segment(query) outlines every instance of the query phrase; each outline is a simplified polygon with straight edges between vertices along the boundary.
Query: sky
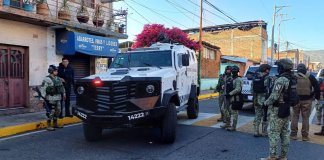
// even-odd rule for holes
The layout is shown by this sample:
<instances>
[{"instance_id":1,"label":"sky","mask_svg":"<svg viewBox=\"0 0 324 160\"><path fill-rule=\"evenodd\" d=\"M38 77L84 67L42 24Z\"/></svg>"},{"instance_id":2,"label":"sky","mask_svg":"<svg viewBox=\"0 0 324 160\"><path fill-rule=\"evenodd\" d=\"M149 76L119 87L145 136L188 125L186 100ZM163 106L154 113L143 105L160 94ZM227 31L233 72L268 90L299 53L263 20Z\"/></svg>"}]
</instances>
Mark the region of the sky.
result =
<instances>
[{"instance_id":1,"label":"sky","mask_svg":"<svg viewBox=\"0 0 324 160\"><path fill-rule=\"evenodd\" d=\"M271 44L271 32L273 21L274 6L285 6L277 13L275 27L275 35L274 40L278 43L279 25L280 24L280 42L281 50L286 48L283 43L289 42L289 49L312 50L324 50L324 0L206 0L223 11L233 19L238 22L261 20L265 21L268 25L267 26L269 45ZM128 9L127 28L128 40L135 40L137 34L141 32L145 24L154 24L152 23L162 24L167 28L176 27L181 29L194 28L199 27L200 4L200 0L122 0L124 1L114 2L114 9ZM209 26L236 23L204 2L203 5L203 26ZM280 13L282 16L282 21L280 22Z\"/></svg>"}]
</instances>

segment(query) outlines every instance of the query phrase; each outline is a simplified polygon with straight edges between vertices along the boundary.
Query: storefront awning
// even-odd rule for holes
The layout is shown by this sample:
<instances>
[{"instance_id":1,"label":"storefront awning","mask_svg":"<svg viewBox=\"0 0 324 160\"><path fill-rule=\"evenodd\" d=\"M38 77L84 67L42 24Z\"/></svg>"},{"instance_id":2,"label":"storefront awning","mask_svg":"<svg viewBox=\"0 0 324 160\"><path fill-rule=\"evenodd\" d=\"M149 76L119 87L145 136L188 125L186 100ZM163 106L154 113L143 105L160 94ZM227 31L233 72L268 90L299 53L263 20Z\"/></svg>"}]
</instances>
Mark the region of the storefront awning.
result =
<instances>
[{"instance_id":1,"label":"storefront awning","mask_svg":"<svg viewBox=\"0 0 324 160\"><path fill-rule=\"evenodd\" d=\"M119 48L118 47L118 40L116 39L85 34L76 32L66 31L57 31L56 36L56 48L57 54L66 55L74 55L78 52L94 56L107 57L115 57L118 52Z\"/></svg>"}]
</instances>

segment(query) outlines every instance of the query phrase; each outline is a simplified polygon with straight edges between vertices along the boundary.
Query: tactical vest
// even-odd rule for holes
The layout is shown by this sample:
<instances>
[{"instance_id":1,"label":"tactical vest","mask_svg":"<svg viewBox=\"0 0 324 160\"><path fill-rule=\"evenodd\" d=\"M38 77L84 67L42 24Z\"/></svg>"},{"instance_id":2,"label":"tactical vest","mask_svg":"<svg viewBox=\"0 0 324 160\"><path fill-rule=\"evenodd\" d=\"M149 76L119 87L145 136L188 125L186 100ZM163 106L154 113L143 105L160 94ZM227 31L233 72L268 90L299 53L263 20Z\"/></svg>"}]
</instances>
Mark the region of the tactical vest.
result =
<instances>
[{"instance_id":1,"label":"tactical vest","mask_svg":"<svg viewBox=\"0 0 324 160\"><path fill-rule=\"evenodd\" d=\"M61 79L50 77L52 76L46 76L48 77L52 80L53 84L53 86L48 86L46 89L46 94L48 94L52 96L54 95L63 93L63 86L60 80Z\"/></svg>"},{"instance_id":2,"label":"tactical vest","mask_svg":"<svg viewBox=\"0 0 324 160\"><path fill-rule=\"evenodd\" d=\"M309 78L310 74L311 73L307 72L306 75L302 73L299 73L298 71L297 76L297 94L300 95L307 95L307 96L311 95L311 82Z\"/></svg>"},{"instance_id":3,"label":"tactical vest","mask_svg":"<svg viewBox=\"0 0 324 160\"><path fill-rule=\"evenodd\" d=\"M266 75L263 75L262 77L261 73L255 73L253 79L253 92L256 93L266 93L266 89L264 83L264 82Z\"/></svg>"},{"instance_id":4,"label":"tactical vest","mask_svg":"<svg viewBox=\"0 0 324 160\"><path fill-rule=\"evenodd\" d=\"M225 90L226 94L228 94L232 91L234 90L234 86L233 81L234 80L232 77L226 80L226 82Z\"/></svg>"}]
</instances>

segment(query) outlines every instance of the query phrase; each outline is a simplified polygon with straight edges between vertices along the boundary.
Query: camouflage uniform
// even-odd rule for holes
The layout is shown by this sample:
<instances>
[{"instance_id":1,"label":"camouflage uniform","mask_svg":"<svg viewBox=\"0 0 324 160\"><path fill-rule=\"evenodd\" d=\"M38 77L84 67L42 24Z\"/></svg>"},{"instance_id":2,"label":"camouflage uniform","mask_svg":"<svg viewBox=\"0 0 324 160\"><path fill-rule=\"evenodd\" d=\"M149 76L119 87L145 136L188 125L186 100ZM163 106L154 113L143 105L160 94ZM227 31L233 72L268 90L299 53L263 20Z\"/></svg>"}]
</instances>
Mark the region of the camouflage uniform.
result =
<instances>
[{"instance_id":1,"label":"camouflage uniform","mask_svg":"<svg viewBox=\"0 0 324 160\"><path fill-rule=\"evenodd\" d=\"M224 107L225 97L225 93L224 88L221 87L225 85L226 78L227 80L227 76L226 74L222 74L219 76L219 80L217 85L216 88L215 92L219 92L219 100L218 98L220 113L221 111L221 116L220 121L224 121L223 122L225 121L224 118L225 120L224 115Z\"/></svg>"},{"instance_id":2,"label":"camouflage uniform","mask_svg":"<svg viewBox=\"0 0 324 160\"><path fill-rule=\"evenodd\" d=\"M279 106L276 106L275 102L282 101L283 101L283 97L284 91L288 89L289 83L289 79L285 78L287 77L280 76L279 78L275 80L271 95L269 97L263 104L269 107L268 109L270 113L270 130L269 134L270 152L270 157L266 158L269 160L278 158L278 144L281 139L281 152L280 159L287 159L288 152L290 140L290 136L289 123L290 118L289 116L285 118L279 118L278 115L278 110ZM287 63L286 68L288 65L289 69L292 69L293 65L291 61L287 59L279 60L279 62L283 63ZM287 68L284 69L288 70Z\"/></svg>"},{"instance_id":3,"label":"camouflage uniform","mask_svg":"<svg viewBox=\"0 0 324 160\"><path fill-rule=\"evenodd\" d=\"M230 126L231 122L231 117L233 117L233 121L232 126L227 128L228 130L235 131L236 129L238 118L238 110L232 110L232 104L231 104L234 100L234 95L235 95L241 92L242 88L242 83L241 78L237 77L233 80L234 91L233 89L229 94L230 96L229 100L230 102L227 106L226 113L225 111L226 122L226 126Z\"/></svg>"},{"instance_id":4,"label":"camouflage uniform","mask_svg":"<svg viewBox=\"0 0 324 160\"><path fill-rule=\"evenodd\" d=\"M60 113L60 106L61 106L60 102L62 98L61 94L65 94L65 90L61 80L59 77L50 75L46 77L45 78L42 83L42 85L41 92L43 97L50 103L51 107L51 111L50 115L47 120L48 126L49 127L51 126L51 122L53 119L53 125L54 127L58 127L57 124L57 119ZM48 92L49 90L49 88L56 88L56 89L55 93L50 95Z\"/></svg>"},{"instance_id":5,"label":"camouflage uniform","mask_svg":"<svg viewBox=\"0 0 324 160\"><path fill-rule=\"evenodd\" d=\"M223 91L224 102L222 107L224 116L223 119L224 125L221 125L221 128L225 128L225 129L229 127L230 127L230 106L231 108L230 103L231 105L230 101L230 97L229 97L225 95L229 93L226 93L226 84L228 81L232 81L233 79L231 75L229 75L224 77L225 81L224 82L224 93ZM229 118L229 122L228 120Z\"/></svg>"},{"instance_id":6,"label":"camouflage uniform","mask_svg":"<svg viewBox=\"0 0 324 160\"><path fill-rule=\"evenodd\" d=\"M316 110L317 124L320 125L321 125L322 115L322 109L323 107L321 103L319 102L321 101L315 100L313 102L315 106Z\"/></svg>"},{"instance_id":7,"label":"camouflage uniform","mask_svg":"<svg viewBox=\"0 0 324 160\"><path fill-rule=\"evenodd\" d=\"M266 94L268 93L253 93L253 81L252 83L251 92L252 92L254 97L253 97L255 101L254 100L255 117L253 122L254 128L255 131L254 136L260 136L259 131L259 127L261 123L261 119L262 121L262 134L265 135L267 134L267 125L269 117L269 111L267 117L266 118L265 116L263 105L266 99ZM259 72L256 74L260 74L262 76L265 76L264 78L264 87L267 88L271 86L267 86L271 83L269 83L270 79L269 76L266 76L267 73L263 72ZM264 122L265 117L267 120L265 121Z\"/></svg>"}]
</instances>

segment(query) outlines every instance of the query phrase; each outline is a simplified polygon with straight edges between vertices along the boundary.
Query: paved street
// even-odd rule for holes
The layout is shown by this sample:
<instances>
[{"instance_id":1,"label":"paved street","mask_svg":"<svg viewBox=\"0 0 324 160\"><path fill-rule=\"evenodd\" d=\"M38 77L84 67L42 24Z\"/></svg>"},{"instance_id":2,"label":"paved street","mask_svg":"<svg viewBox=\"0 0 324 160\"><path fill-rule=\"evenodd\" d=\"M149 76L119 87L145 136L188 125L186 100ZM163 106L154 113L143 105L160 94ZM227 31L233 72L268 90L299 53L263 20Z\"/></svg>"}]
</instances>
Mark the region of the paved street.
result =
<instances>
[{"instance_id":1,"label":"paved street","mask_svg":"<svg viewBox=\"0 0 324 160\"><path fill-rule=\"evenodd\" d=\"M238 132L229 132L218 128L219 124L215 122L219 115L219 111L216 105L217 98L211 100L204 100L200 102L201 114L197 120L188 120L183 112L178 115L179 123L177 130L177 138L174 144L170 145L160 144L155 137L157 130L153 129L124 129L104 130L103 139L99 142L89 143L84 140L82 128L81 124L72 125L60 130L54 132L40 131L12 137L0 139L0 153L1 159L9 160L34 159L111 159L188 159L196 160L199 159L239 159L248 160L257 159L268 155L268 138L254 138L248 129L253 119L253 111L249 110L245 110L240 113L240 116ZM318 160L323 159L324 153L324 145L298 141L292 141L289 154L289 158L293 160L301 160L305 159L314 160Z\"/></svg>"}]
</instances>

